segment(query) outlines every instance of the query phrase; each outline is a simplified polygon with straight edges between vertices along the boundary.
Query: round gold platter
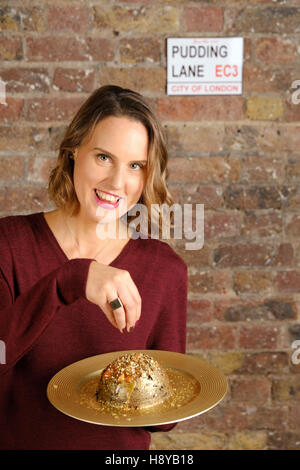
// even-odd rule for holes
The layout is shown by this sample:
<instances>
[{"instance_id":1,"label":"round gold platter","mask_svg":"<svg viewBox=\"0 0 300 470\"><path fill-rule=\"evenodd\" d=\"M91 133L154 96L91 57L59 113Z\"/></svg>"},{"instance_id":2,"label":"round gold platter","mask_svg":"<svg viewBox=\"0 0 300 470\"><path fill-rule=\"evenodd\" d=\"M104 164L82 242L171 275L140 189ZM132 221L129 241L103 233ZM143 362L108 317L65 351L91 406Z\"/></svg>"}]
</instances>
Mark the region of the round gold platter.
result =
<instances>
[{"instance_id":1,"label":"round gold platter","mask_svg":"<svg viewBox=\"0 0 300 470\"><path fill-rule=\"evenodd\" d=\"M174 352L158 350L130 350L113 352L90 357L74 363L64 368L55 375L50 381L47 388L47 396L52 405L64 414L79 420L100 425L125 427L138 426L153 426L179 422L196 416L208 411L218 404L225 396L228 388L227 381L223 374L215 367L204 359ZM173 381L174 397L163 404L144 410L119 410L99 407L95 395L97 383L102 371L108 364L121 355L136 352L141 352L149 355L156 359L162 367L166 368Z\"/></svg>"}]
</instances>

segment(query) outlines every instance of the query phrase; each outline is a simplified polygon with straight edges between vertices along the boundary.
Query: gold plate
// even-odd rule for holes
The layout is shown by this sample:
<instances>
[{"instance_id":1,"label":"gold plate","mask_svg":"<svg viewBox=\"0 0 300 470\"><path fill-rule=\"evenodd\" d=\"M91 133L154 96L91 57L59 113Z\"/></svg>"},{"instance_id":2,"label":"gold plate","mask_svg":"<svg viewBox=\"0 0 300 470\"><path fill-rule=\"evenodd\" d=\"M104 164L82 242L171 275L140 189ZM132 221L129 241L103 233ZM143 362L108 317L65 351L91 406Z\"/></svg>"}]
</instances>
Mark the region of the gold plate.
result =
<instances>
[{"instance_id":1,"label":"gold plate","mask_svg":"<svg viewBox=\"0 0 300 470\"><path fill-rule=\"evenodd\" d=\"M100 425L124 427L161 425L178 422L194 417L208 411L218 404L225 396L228 388L227 381L223 374L215 367L205 360L185 354L159 350L129 350L108 353L90 357L74 363L59 371L50 381L47 388L47 396L52 405L64 414L79 420ZM140 352L151 355L155 359L164 367L179 378L178 390L182 389L182 385L189 380L198 385L188 402L183 402L172 407L170 400L165 407L159 405L144 412L135 413L128 412L115 412L112 408L109 412L88 405L82 398L83 389L97 380L103 370L108 364L121 355L136 352Z\"/></svg>"}]
</instances>

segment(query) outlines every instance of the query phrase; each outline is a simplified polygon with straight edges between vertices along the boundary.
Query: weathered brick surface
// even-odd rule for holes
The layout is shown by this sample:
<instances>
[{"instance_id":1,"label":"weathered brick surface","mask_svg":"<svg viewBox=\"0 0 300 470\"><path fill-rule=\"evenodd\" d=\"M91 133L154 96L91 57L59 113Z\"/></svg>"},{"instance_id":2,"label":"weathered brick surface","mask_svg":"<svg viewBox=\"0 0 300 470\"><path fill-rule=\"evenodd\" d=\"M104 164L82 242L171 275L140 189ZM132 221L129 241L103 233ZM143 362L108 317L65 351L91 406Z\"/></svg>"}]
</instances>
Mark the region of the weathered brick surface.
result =
<instances>
[{"instance_id":1,"label":"weathered brick surface","mask_svg":"<svg viewBox=\"0 0 300 470\"><path fill-rule=\"evenodd\" d=\"M293 103L293 82L300 79L299 29L300 7L298 0L212 0L204 2L177 0L95 0L13 1L0 3L0 77L6 84L6 104L0 104L0 216L48 210L52 207L47 197L47 180L67 125L79 106L96 87L109 83L133 88L146 95L161 119L165 130L170 155L169 172L169 188L178 204L204 204L204 245L201 250L191 251L185 249L185 240L176 240L175 248L188 265L189 281L187 348L189 354L206 358L228 377L229 391L223 402L207 413L181 423L170 433L153 433L152 449L300 449L300 409L299 405L300 365L292 362L293 341L300 339L300 104ZM244 41L243 94L235 96L166 96L166 38L175 36L206 37L242 36Z\"/></svg>"}]
</instances>

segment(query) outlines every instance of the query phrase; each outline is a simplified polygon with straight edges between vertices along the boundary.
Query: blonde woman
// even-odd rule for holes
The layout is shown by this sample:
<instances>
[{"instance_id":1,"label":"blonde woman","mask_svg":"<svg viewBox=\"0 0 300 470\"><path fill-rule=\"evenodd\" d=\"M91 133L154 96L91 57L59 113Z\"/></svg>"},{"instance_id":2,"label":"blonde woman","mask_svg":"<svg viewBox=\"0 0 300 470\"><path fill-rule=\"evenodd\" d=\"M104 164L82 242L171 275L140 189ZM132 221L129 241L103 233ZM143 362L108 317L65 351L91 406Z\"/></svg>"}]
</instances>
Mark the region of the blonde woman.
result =
<instances>
[{"instance_id":1,"label":"blonde woman","mask_svg":"<svg viewBox=\"0 0 300 470\"><path fill-rule=\"evenodd\" d=\"M185 352L187 285L187 266L168 243L150 236L138 236L137 228L133 229L131 211L138 203L147 209L149 226L152 204L171 204L172 200L167 187L167 152L161 126L144 98L133 91L114 86L104 86L95 91L81 107L67 129L61 144L56 167L52 170L49 181L49 195L57 208L49 212L5 217L0 220L0 338L6 345L6 364L0 364L1 388L0 435L0 449L149 449L151 431L172 429L173 424L154 428L130 428L100 426L78 421L59 412L47 401L46 388L51 377L62 368L83 358L107 352L138 349L156 349Z\"/></svg>"}]
</instances>

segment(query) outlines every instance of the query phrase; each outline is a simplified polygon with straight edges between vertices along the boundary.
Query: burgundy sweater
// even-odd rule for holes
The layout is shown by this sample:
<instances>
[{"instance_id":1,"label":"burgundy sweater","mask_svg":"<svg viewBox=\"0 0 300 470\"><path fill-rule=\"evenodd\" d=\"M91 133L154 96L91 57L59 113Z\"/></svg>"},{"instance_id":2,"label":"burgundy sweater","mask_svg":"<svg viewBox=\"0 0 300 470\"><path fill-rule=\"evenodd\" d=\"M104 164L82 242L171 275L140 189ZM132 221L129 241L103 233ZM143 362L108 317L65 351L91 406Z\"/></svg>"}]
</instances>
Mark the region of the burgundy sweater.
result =
<instances>
[{"instance_id":1,"label":"burgundy sweater","mask_svg":"<svg viewBox=\"0 0 300 470\"><path fill-rule=\"evenodd\" d=\"M138 450L149 449L151 432L160 430L165 431L172 429L174 425L141 428L135 427L109 427L83 422L67 416L55 409L48 400L46 394L47 385L52 376L67 365L90 356L115 351L139 349L155 349L185 352L187 287L187 265L166 242L155 239L131 239L110 266L128 270L140 293L142 300L142 313L138 324L132 332L122 334L108 322L101 309L86 299L85 292L88 270L92 259L78 259L68 260L41 212L36 214L0 217L0 340L4 341L6 349L6 364L0 364L0 449L81 449Z\"/></svg>"}]
</instances>

